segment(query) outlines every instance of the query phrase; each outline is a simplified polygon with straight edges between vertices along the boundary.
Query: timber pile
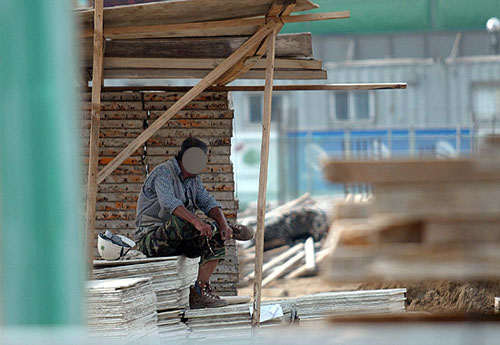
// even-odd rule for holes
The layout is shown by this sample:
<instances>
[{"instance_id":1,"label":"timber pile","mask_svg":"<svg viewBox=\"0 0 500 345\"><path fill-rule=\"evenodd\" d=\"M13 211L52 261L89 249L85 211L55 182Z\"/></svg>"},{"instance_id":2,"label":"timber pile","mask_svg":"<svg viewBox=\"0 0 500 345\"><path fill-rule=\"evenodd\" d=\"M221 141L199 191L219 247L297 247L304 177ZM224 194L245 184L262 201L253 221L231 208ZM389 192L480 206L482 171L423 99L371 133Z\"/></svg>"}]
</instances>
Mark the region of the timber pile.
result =
<instances>
[{"instance_id":1,"label":"timber pile","mask_svg":"<svg viewBox=\"0 0 500 345\"><path fill-rule=\"evenodd\" d=\"M304 242L299 242L291 247L287 245L269 250L264 252L263 261L263 277L262 286L265 287L274 281L283 277L287 279L313 275L317 274L318 265L324 260L329 252L327 249L321 249L321 245L318 241L316 244L311 236ZM248 286L254 279L255 258L254 247L241 250L239 258L241 277L239 286Z\"/></svg>"},{"instance_id":2,"label":"timber pile","mask_svg":"<svg viewBox=\"0 0 500 345\"><path fill-rule=\"evenodd\" d=\"M252 35L267 22L265 15L275 16L286 10L283 21L293 21L297 19L288 16L292 13L317 8L316 4L306 0L289 1L255 0L250 3L245 0L193 0L189 1L168 1L145 4L104 8L103 15L104 25L103 32L106 42L103 52L103 77L107 79L159 79L171 79L202 78L240 47ZM322 67L322 61L313 59L312 48L312 39L310 33L278 35L276 43L275 79L326 79L326 72ZM93 9L75 12L81 24L81 38L82 66L86 72L84 76L85 80L91 75L93 50L92 41ZM241 63L236 76L240 74L243 79L265 79L265 61L261 59L264 54L257 44ZM222 78L220 85L226 84L236 77ZM349 13L340 13L332 18L347 18Z\"/></svg>"},{"instance_id":3,"label":"timber pile","mask_svg":"<svg viewBox=\"0 0 500 345\"><path fill-rule=\"evenodd\" d=\"M313 197L312 199L307 192L301 197L266 212L265 219L264 249L266 250L306 239L311 236L317 241L325 235L328 229L328 215ZM244 217L239 217L237 222L255 229L257 222L256 209L255 214Z\"/></svg>"},{"instance_id":4,"label":"timber pile","mask_svg":"<svg viewBox=\"0 0 500 345\"><path fill-rule=\"evenodd\" d=\"M344 214L359 215L358 219L345 216L333 222L327 246L333 251L325 271L335 281L412 280L453 279L457 280L496 279L500 276L500 191L500 139L488 138L484 143L479 155L472 159L441 160L357 161L329 162L326 166L326 176L330 181L349 183L365 182L372 184L373 200L348 211L348 207L343 208Z\"/></svg>"},{"instance_id":5,"label":"timber pile","mask_svg":"<svg viewBox=\"0 0 500 345\"><path fill-rule=\"evenodd\" d=\"M206 188L221 203L227 218L231 221L235 220L238 206L234 196L234 182L233 167L230 161L233 111L230 107L227 92L204 92L170 120L147 142L147 154L144 160L151 170L158 164L173 157L179 150L183 140L190 136L195 136L206 142L209 148L209 157L207 171L200 176ZM101 169L135 137L144 131L144 120L151 124L166 109L183 96L185 92L137 91L122 91L103 91L102 96L99 148L99 169ZM141 161L141 157L145 150L141 147L98 186L96 213L96 227L93 238L97 239L97 233L110 230L117 234L133 238L136 203L140 189L145 178L145 168ZM214 290L223 295L236 295L235 284L238 280L236 245L234 241L227 241L226 246L226 261L220 264L212 278ZM83 94L83 120L82 124L85 170L88 163L87 159L89 139L91 96L89 92ZM96 249L93 254L97 257Z\"/></svg>"},{"instance_id":6,"label":"timber pile","mask_svg":"<svg viewBox=\"0 0 500 345\"><path fill-rule=\"evenodd\" d=\"M108 279L146 277L152 277L152 283L153 290L156 294L157 302L157 311L182 309L189 306L189 286L195 281L197 273L199 259L190 259L183 256L174 256L172 257L152 258L131 260L113 261L98 260L94 262L93 278L101 280Z\"/></svg>"},{"instance_id":7,"label":"timber pile","mask_svg":"<svg viewBox=\"0 0 500 345\"><path fill-rule=\"evenodd\" d=\"M95 280L88 282L86 288L88 311L88 324L90 328L92 337L98 337L101 341L132 344L143 343L154 344L158 335L156 305L156 298L150 278L129 278L125 279Z\"/></svg>"},{"instance_id":8,"label":"timber pile","mask_svg":"<svg viewBox=\"0 0 500 345\"><path fill-rule=\"evenodd\" d=\"M225 307L193 310L186 310L184 316L191 331L189 338L192 339L206 340L212 342L216 339L233 340L240 340L243 338L250 338L252 334L251 317L250 310L253 304L247 303L248 304L230 305ZM271 301L263 302L261 306L280 305L283 313L283 316L260 323L262 328L289 325L292 321L292 313L294 309L294 300L281 300L277 301Z\"/></svg>"},{"instance_id":9,"label":"timber pile","mask_svg":"<svg viewBox=\"0 0 500 345\"><path fill-rule=\"evenodd\" d=\"M405 312L406 289L384 289L380 290L366 290L352 291L330 292L304 296L293 299L286 299L262 302L262 308L279 305L283 312L283 316L261 322L258 335L264 335L275 327L294 324L298 320L301 325L313 323L324 320L331 316L368 315L393 314ZM191 332L188 338L211 341L215 339L228 340L240 340L252 337L251 318L250 311L252 304L243 304L239 305L231 305L226 307L195 310L186 310L184 316Z\"/></svg>"},{"instance_id":10,"label":"timber pile","mask_svg":"<svg viewBox=\"0 0 500 345\"><path fill-rule=\"evenodd\" d=\"M399 313L405 312L406 289L400 289L364 290L352 291L328 292L305 296L297 298L296 303L297 316L299 317L301 325L307 324L325 319L331 316L357 315Z\"/></svg>"}]
</instances>

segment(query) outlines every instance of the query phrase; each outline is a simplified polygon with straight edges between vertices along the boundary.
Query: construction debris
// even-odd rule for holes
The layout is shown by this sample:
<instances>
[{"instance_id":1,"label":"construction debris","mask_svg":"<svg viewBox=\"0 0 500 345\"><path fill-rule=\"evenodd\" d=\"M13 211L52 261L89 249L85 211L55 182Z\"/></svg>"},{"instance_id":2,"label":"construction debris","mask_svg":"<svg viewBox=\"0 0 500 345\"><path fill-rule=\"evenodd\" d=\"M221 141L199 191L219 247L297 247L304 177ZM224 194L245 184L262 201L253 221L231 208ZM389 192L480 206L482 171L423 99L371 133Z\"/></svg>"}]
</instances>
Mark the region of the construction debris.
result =
<instances>
[{"instance_id":1,"label":"construction debris","mask_svg":"<svg viewBox=\"0 0 500 345\"><path fill-rule=\"evenodd\" d=\"M126 340L128 344L147 343L153 345L158 337L156 302L156 298L150 278L129 278L125 279L96 280L87 282L86 292L88 304L88 317L87 324L91 331L91 335L103 341L116 342Z\"/></svg>"},{"instance_id":2,"label":"construction debris","mask_svg":"<svg viewBox=\"0 0 500 345\"><path fill-rule=\"evenodd\" d=\"M291 201L267 212L265 216L265 225L264 246L265 250L275 248L283 245L296 243L298 241L303 241L312 236L316 240L321 239L326 233L328 229L328 215L320 206L317 202L306 193L299 198ZM250 215L243 218L239 218L239 222L244 225L249 226L255 229L257 221L256 212L254 215Z\"/></svg>"},{"instance_id":3,"label":"construction debris","mask_svg":"<svg viewBox=\"0 0 500 345\"><path fill-rule=\"evenodd\" d=\"M495 306L495 311L496 313L500 313L500 297L495 297L495 303L494 308Z\"/></svg>"},{"instance_id":4,"label":"construction debris","mask_svg":"<svg viewBox=\"0 0 500 345\"><path fill-rule=\"evenodd\" d=\"M193 259L187 258L183 256L173 256L171 257L152 258L120 261L110 261L98 260L94 261L94 266L93 275L94 279L107 279L141 277L152 277L152 285L157 298L157 311L172 310L179 310L188 307L189 303L189 287L196 279L199 258Z\"/></svg>"}]
</instances>

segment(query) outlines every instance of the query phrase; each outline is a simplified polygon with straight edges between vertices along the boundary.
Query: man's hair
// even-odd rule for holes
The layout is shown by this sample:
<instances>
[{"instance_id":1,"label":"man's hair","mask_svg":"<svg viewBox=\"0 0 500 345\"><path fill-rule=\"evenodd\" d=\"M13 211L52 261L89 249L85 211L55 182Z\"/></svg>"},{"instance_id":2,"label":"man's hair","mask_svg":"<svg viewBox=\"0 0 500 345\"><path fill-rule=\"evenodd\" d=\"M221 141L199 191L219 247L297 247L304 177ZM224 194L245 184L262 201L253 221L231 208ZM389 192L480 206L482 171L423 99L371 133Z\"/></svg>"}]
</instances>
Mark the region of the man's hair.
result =
<instances>
[{"instance_id":1,"label":"man's hair","mask_svg":"<svg viewBox=\"0 0 500 345\"><path fill-rule=\"evenodd\" d=\"M208 150L207 145L202 141L196 138L190 137L182 141L181 150L177 153L176 157L178 160L182 160L182 159L184 152L190 148L195 147L200 148L206 154Z\"/></svg>"}]
</instances>

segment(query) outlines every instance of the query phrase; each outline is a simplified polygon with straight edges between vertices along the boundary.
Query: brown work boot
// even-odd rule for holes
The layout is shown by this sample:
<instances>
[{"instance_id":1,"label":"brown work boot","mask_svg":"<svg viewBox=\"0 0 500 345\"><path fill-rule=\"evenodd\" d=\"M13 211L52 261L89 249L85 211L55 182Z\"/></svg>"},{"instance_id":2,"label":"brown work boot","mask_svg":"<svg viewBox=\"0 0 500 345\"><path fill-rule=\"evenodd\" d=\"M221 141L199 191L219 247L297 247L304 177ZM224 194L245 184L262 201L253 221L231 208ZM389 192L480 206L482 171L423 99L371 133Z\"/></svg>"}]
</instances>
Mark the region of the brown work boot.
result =
<instances>
[{"instance_id":1,"label":"brown work boot","mask_svg":"<svg viewBox=\"0 0 500 345\"><path fill-rule=\"evenodd\" d=\"M208 282L195 281L195 285L190 285L190 294L189 299L190 309L213 308L222 307L228 305L227 301L224 300L212 293L211 287Z\"/></svg>"},{"instance_id":2,"label":"brown work boot","mask_svg":"<svg viewBox=\"0 0 500 345\"><path fill-rule=\"evenodd\" d=\"M235 239L241 241L246 241L250 240L254 237L254 233L252 229L246 226L239 224L233 224L235 225L230 225L230 226L233 231L233 239Z\"/></svg>"}]
</instances>

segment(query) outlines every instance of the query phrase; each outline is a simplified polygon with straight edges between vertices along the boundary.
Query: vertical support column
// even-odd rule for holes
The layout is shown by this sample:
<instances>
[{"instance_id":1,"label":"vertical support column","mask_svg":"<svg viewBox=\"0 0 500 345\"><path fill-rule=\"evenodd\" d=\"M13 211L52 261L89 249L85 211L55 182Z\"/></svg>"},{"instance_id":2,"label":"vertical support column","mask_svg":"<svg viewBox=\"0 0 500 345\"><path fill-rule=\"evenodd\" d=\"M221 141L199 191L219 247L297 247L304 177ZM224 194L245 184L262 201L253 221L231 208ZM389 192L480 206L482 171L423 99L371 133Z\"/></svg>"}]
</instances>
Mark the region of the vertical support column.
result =
<instances>
[{"instance_id":1,"label":"vertical support column","mask_svg":"<svg viewBox=\"0 0 500 345\"><path fill-rule=\"evenodd\" d=\"M35 326L50 326L52 334L71 326L83 330L84 317L83 284L83 228L81 210L81 162L79 151L75 77L75 32L72 21L71 2L64 0L40 1L9 0L1 2L0 21L0 90L0 176L0 323L4 326L0 334L0 343L44 343L39 328L36 340L29 342L24 340ZM58 342L76 344L60 335ZM9 326L13 336L9 342ZM71 331L65 335L76 335Z\"/></svg>"},{"instance_id":2,"label":"vertical support column","mask_svg":"<svg viewBox=\"0 0 500 345\"><path fill-rule=\"evenodd\" d=\"M87 184L86 221L86 242L89 276L90 276L92 269L93 246L95 223L96 207L97 185L99 142L100 116L101 106L101 92L103 64L103 0L95 0L94 21L93 56L92 98L90 139L88 175Z\"/></svg>"},{"instance_id":3,"label":"vertical support column","mask_svg":"<svg viewBox=\"0 0 500 345\"><path fill-rule=\"evenodd\" d=\"M253 305L252 324L254 327L260 325L261 290L262 286L262 271L263 259L265 214L266 202L267 180L268 169L269 149L272 101L272 93L274 73L275 48L276 36L276 28L269 36L267 42L267 50L266 57L267 61L266 68L266 74L264 96L264 109L262 123L262 137L260 167L257 212L257 222L255 252L255 273L253 297L254 298Z\"/></svg>"}]
</instances>

